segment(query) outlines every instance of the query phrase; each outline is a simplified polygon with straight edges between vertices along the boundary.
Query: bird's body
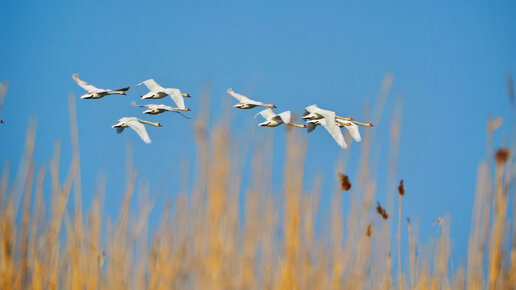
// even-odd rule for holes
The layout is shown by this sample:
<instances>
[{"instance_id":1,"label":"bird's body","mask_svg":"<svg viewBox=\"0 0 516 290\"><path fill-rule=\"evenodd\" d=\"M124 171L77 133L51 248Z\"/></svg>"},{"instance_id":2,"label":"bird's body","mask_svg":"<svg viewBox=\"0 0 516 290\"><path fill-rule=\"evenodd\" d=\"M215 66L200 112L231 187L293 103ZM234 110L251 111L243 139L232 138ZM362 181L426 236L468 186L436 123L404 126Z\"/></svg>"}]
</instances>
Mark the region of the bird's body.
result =
<instances>
[{"instance_id":1,"label":"bird's body","mask_svg":"<svg viewBox=\"0 0 516 290\"><path fill-rule=\"evenodd\" d=\"M156 123L139 119L135 117L124 117L120 119L119 119L116 124L115 124L111 127L117 129L117 133L122 133L125 128L129 127L133 129L140 137L144 142L148 144L151 143L151 139L149 137L144 125L142 124L147 124L158 127L162 127L161 123Z\"/></svg>"},{"instance_id":2,"label":"bird's body","mask_svg":"<svg viewBox=\"0 0 516 290\"><path fill-rule=\"evenodd\" d=\"M336 117L335 112L327 110L321 109L316 105L312 105L305 108L305 111L302 118L307 120L308 128L308 132L311 132L317 125L321 125L326 129L341 148L344 149L348 147L345 141L342 133L336 122Z\"/></svg>"},{"instance_id":3,"label":"bird's body","mask_svg":"<svg viewBox=\"0 0 516 290\"><path fill-rule=\"evenodd\" d=\"M160 99L165 97L170 96L177 106L177 109L184 111L190 111L190 109L185 106L183 97L192 97L186 93L181 93L180 89L172 88L163 88L152 79L147 80L142 82L135 86L137 87L143 84L149 89L149 92L142 96L141 95L141 99Z\"/></svg>"},{"instance_id":4,"label":"bird's body","mask_svg":"<svg viewBox=\"0 0 516 290\"><path fill-rule=\"evenodd\" d=\"M276 108L276 106L272 104L267 104L260 102L252 100L249 98L241 94L234 92L232 88L230 88L226 90L228 94L233 97L239 101L239 103L234 105L233 107L241 109L250 109L254 108L258 106L262 106L271 109Z\"/></svg>"},{"instance_id":5,"label":"bird's body","mask_svg":"<svg viewBox=\"0 0 516 290\"><path fill-rule=\"evenodd\" d=\"M290 111L286 111L279 114L275 114L272 109L268 108L267 108L257 113L255 117L259 115L261 115L265 120L266 121L261 123L257 126L274 127L276 127L282 124L289 125L296 127L300 127L304 128L307 126L291 123L291 113Z\"/></svg>"},{"instance_id":6,"label":"bird's body","mask_svg":"<svg viewBox=\"0 0 516 290\"><path fill-rule=\"evenodd\" d=\"M104 96L116 94L122 95L126 95L125 91L129 91L130 87L114 90L110 89L103 89L97 88L94 86L80 79L79 78L78 74L73 74L72 77L77 84L81 87L88 92L88 93L81 96L80 98L83 99L99 99L104 97Z\"/></svg>"},{"instance_id":7,"label":"bird's body","mask_svg":"<svg viewBox=\"0 0 516 290\"><path fill-rule=\"evenodd\" d=\"M161 104L154 104L138 105L134 102L130 103L134 106L139 107L146 107L147 109L143 111L143 114L149 114L154 115L169 111L178 113L179 114L184 117L189 119L190 118L184 115L179 111L184 111L184 110Z\"/></svg>"}]
</instances>

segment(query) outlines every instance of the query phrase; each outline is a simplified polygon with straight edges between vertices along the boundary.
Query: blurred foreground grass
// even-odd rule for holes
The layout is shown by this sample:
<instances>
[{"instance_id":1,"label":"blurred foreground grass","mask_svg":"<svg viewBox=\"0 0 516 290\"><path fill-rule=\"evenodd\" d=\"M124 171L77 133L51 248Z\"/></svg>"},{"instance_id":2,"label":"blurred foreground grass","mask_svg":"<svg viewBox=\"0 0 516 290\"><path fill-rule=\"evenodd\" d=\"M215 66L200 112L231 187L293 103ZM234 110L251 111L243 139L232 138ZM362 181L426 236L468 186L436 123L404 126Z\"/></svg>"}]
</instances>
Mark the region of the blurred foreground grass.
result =
<instances>
[{"instance_id":1,"label":"blurred foreground grass","mask_svg":"<svg viewBox=\"0 0 516 290\"><path fill-rule=\"evenodd\" d=\"M0 188L0 289L317 289L516 289L516 241L514 234L515 217L508 217L510 182L513 176L510 150L502 149L492 153L488 137L488 158L479 166L466 268L453 268L449 265L450 249L449 217L439 218L440 234L433 247L423 247L408 220L408 236L401 236L402 195L398 194L398 219L396 229L391 229L384 209L375 203L376 184L369 174L369 157L372 135L367 131L363 144L360 175L353 181L342 175L342 188L351 190L333 193L327 229L316 235L315 224L321 193L316 185L313 190L302 189L305 148L294 129L287 131L287 155L285 160L282 196L272 195L270 169L261 157L270 153L270 146L259 146L252 162L253 177L250 188L244 193L245 203L239 202L241 174L231 152L238 149L230 142L228 125L224 122L208 133L206 119L198 119L195 124L198 166L195 185L191 192L180 195L173 203L164 205L159 226L150 233L146 222L153 206L151 199L143 199L135 212L130 211L130 201L135 191L137 172L128 165L127 172L128 181L119 216L115 222L108 222L102 215L103 183L99 183L90 210L82 210L79 148L74 100L70 102L72 137L74 155L64 182L59 182L59 145L49 167L36 170L33 158L35 133L32 125L27 134L24 156L15 183L10 182L9 166L4 167ZM393 161L396 157L399 135L399 118L394 118L392 126ZM393 264L393 259L400 259L400 239L407 239L409 247L406 261ZM496 129L498 120L488 123L488 136ZM74 195L74 211L66 209L72 191ZM45 178L50 178L51 192L44 193ZM350 203L349 212L343 213L342 202ZM45 204L43 194L51 196L49 204ZM397 245L391 246L391 239L395 234ZM398 185L391 184L393 193ZM395 163L388 168L395 170Z\"/></svg>"}]
</instances>

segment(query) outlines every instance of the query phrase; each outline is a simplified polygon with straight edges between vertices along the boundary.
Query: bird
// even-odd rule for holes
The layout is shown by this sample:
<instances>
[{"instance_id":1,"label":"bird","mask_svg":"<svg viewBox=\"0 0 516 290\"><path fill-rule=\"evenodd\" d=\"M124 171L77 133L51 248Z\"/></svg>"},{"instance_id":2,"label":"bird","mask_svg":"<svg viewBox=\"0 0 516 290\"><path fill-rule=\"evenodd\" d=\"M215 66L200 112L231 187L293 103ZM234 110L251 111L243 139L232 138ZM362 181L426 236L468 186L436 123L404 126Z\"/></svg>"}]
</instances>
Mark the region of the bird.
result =
<instances>
[{"instance_id":1,"label":"bird","mask_svg":"<svg viewBox=\"0 0 516 290\"><path fill-rule=\"evenodd\" d=\"M375 126L371 123L364 123L356 121L355 120L349 121L338 119L336 119L336 125L341 128L344 127L346 128L352 137L355 141L359 142L361 141L361 137L357 125L368 127L372 127ZM313 131L316 127L317 125L321 125L316 121L318 120L312 120L307 127L309 132Z\"/></svg>"},{"instance_id":2,"label":"bird","mask_svg":"<svg viewBox=\"0 0 516 290\"><path fill-rule=\"evenodd\" d=\"M151 140L148 135L144 125L142 124L146 124L158 127L162 127L162 124L139 119L135 117L123 117L116 122L112 127L117 129L117 133L122 133L125 128L129 127L133 129L140 137L147 144L151 143Z\"/></svg>"},{"instance_id":3,"label":"bird","mask_svg":"<svg viewBox=\"0 0 516 290\"><path fill-rule=\"evenodd\" d=\"M267 104L260 102L252 100L249 98L245 96L238 93L234 92L232 88L228 88L230 89L227 89L227 93L238 100L240 102L232 107L242 109L249 109L254 108L258 106L261 106L272 109L276 108L276 106L272 104Z\"/></svg>"},{"instance_id":4,"label":"bird","mask_svg":"<svg viewBox=\"0 0 516 290\"><path fill-rule=\"evenodd\" d=\"M188 119L191 117L187 117L179 111L183 111L181 109L161 104L155 104L137 105L134 101L130 104L136 107L144 107L149 108L144 111L143 110L143 114L149 114L154 115L169 111L175 112Z\"/></svg>"},{"instance_id":5,"label":"bird","mask_svg":"<svg viewBox=\"0 0 516 290\"><path fill-rule=\"evenodd\" d=\"M75 82L81 87L88 92L88 93L81 96L80 98L83 99L98 99L103 97L107 95L119 94L120 95L126 95L125 91L129 91L130 87L128 87L116 90L108 89L100 89L80 79L79 78L78 74L73 74L72 77Z\"/></svg>"},{"instance_id":6,"label":"bird","mask_svg":"<svg viewBox=\"0 0 516 290\"><path fill-rule=\"evenodd\" d=\"M258 126L272 127L276 127L282 124L293 126L295 127L306 128L306 125L301 125L293 123L291 123L291 113L290 111L286 111L279 114L275 114L272 109L268 108L266 108L255 115L255 119L258 115L261 115L266 121L259 124Z\"/></svg>"},{"instance_id":7,"label":"bird","mask_svg":"<svg viewBox=\"0 0 516 290\"><path fill-rule=\"evenodd\" d=\"M345 141L342 133L336 122L336 116L335 112L327 110L321 109L314 104L306 107L302 118L308 120L307 123L308 132L311 132L318 125L322 125L326 129L341 148L344 149L348 147Z\"/></svg>"},{"instance_id":8,"label":"bird","mask_svg":"<svg viewBox=\"0 0 516 290\"><path fill-rule=\"evenodd\" d=\"M191 98L191 95L187 93L181 93L180 89L172 88L163 88L152 79L148 79L136 85L137 87L143 84L149 89L149 92L141 97L141 99L160 99L166 97L168 94L177 105L177 108L183 111L190 111L190 109L185 106L183 97Z\"/></svg>"},{"instance_id":9,"label":"bird","mask_svg":"<svg viewBox=\"0 0 516 290\"><path fill-rule=\"evenodd\" d=\"M355 141L359 142L361 141L361 137L358 128L358 126L371 127L375 126L371 123L365 123L359 122L355 120L348 121L340 119L337 119L338 126L342 128L343 127L345 127Z\"/></svg>"}]
</instances>

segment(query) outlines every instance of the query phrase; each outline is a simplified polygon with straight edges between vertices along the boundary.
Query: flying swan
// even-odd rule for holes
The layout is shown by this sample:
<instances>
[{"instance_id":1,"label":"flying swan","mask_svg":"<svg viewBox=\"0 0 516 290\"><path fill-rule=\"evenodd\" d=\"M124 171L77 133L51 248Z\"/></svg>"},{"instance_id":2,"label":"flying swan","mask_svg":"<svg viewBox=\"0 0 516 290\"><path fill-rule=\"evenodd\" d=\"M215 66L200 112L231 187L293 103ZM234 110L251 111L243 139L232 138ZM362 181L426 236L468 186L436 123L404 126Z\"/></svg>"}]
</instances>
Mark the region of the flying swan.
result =
<instances>
[{"instance_id":1,"label":"flying swan","mask_svg":"<svg viewBox=\"0 0 516 290\"><path fill-rule=\"evenodd\" d=\"M129 127L133 129L140 137L144 142L148 144L152 142L148 135L144 125L142 124L146 124L158 127L162 127L161 123L156 123L144 120L141 120L135 117L124 117L120 119L119 119L116 124L115 124L111 127L117 129L117 133L122 133L125 128Z\"/></svg>"},{"instance_id":2,"label":"flying swan","mask_svg":"<svg viewBox=\"0 0 516 290\"><path fill-rule=\"evenodd\" d=\"M178 109L185 111L190 111L190 109L185 106L183 97L191 98L190 94L186 93L181 93L180 89L172 88L163 88L152 79L148 79L135 86L137 87L143 84L149 89L149 92L141 97L141 99L160 99L165 97L170 96L175 103Z\"/></svg>"},{"instance_id":3,"label":"flying swan","mask_svg":"<svg viewBox=\"0 0 516 290\"><path fill-rule=\"evenodd\" d=\"M252 100L249 98L245 96L238 93L234 92L232 88L228 88L230 89L227 89L227 93L239 101L240 102L232 107L242 109L249 109L254 108L258 106L261 106L272 109L277 107L276 106L272 104L267 104L260 102Z\"/></svg>"},{"instance_id":4,"label":"flying swan","mask_svg":"<svg viewBox=\"0 0 516 290\"><path fill-rule=\"evenodd\" d=\"M78 74L73 74L72 77L75 82L81 87L88 92L88 93L81 96L80 98L83 99L98 99L103 97L107 95L119 94L120 95L126 95L125 91L129 91L130 87L128 87L116 90L108 89L100 89L80 79L79 78Z\"/></svg>"},{"instance_id":5,"label":"flying swan","mask_svg":"<svg viewBox=\"0 0 516 290\"><path fill-rule=\"evenodd\" d=\"M134 101L130 104L136 107L146 107L147 109L143 111L143 114L149 114L153 115L160 114L164 112L169 111L175 112L188 119L191 119L180 112L184 110L161 104L155 104L137 105ZM188 112L190 109L186 108Z\"/></svg>"},{"instance_id":6,"label":"flying swan","mask_svg":"<svg viewBox=\"0 0 516 290\"><path fill-rule=\"evenodd\" d=\"M279 114L275 114L272 109L268 108L266 108L255 115L255 119L258 115L261 115L265 120L266 121L261 123L257 126L274 127L276 127L282 124L284 124L289 125L295 127L304 128L308 127L306 125L302 125L296 124L291 122L291 113L290 111L286 111Z\"/></svg>"}]
</instances>

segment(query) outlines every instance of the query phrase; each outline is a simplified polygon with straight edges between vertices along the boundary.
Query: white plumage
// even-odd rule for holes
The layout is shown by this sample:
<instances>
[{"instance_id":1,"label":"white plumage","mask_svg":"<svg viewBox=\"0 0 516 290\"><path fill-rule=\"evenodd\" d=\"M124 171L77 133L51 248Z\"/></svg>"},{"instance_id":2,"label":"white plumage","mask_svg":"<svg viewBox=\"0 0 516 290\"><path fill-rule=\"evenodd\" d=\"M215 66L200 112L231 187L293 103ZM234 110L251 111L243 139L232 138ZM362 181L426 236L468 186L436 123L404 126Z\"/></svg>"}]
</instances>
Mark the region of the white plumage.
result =
<instances>
[{"instance_id":1,"label":"white plumage","mask_svg":"<svg viewBox=\"0 0 516 290\"><path fill-rule=\"evenodd\" d=\"M336 117L335 112L327 110L321 109L314 104L305 108L305 111L302 118L307 119L308 127L308 131L310 132L318 125L322 125L326 129L341 148L345 149L347 146L342 133L340 129L336 123Z\"/></svg>"},{"instance_id":2,"label":"white plumage","mask_svg":"<svg viewBox=\"0 0 516 290\"><path fill-rule=\"evenodd\" d=\"M272 109L277 107L276 106L272 104L267 104L253 100L241 94L234 92L232 88L230 88L226 90L228 94L233 97L239 101L239 103L234 105L233 107L241 109L249 109L254 108L258 106L261 106Z\"/></svg>"},{"instance_id":3,"label":"white plumage","mask_svg":"<svg viewBox=\"0 0 516 290\"><path fill-rule=\"evenodd\" d=\"M153 104L137 105L134 101L130 104L136 107L146 107L147 109L143 111L143 114L149 114L153 115L160 114L167 111L175 112L188 119L191 119L180 112L184 110L161 104Z\"/></svg>"},{"instance_id":4,"label":"white plumage","mask_svg":"<svg viewBox=\"0 0 516 290\"><path fill-rule=\"evenodd\" d=\"M180 89L172 88L163 88L152 79L148 79L135 86L137 87L143 84L149 89L149 92L141 97L143 99L160 99L165 97L170 96L175 103L178 109L185 111L190 111L190 109L185 106L183 97L192 97L186 93L181 93Z\"/></svg>"},{"instance_id":5,"label":"white plumage","mask_svg":"<svg viewBox=\"0 0 516 290\"><path fill-rule=\"evenodd\" d=\"M260 123L259 126L274 127L276 127L282 124L288 125L296 127L306 128L306 126L304 125L300 125L292 123L291 122L291 113L290 111L286 111L279 114L275 114L272 109L268 108L266 108L255 115L256 118L259 114L260 115L265 119L265 122Z\"/></svg>"},{"instance_id":6,"label":"white plumage","mask_svg":"<svg viewBox=\"0 0 516 290\"><path fill-rule=\"evenodd\" d=\"M81 96L80 98L83 99L98 99L103 97L107 95L119 94L120 95L126 95L125 91L129 91L130 87L114 90L110 89L101 89L94 86L84 81L79 78L78 74L73 74L72 77L75 82L81 87L88 92L88 93Z\"/></svg>"},{"instance_id":7,"label":"white plumage","mask_svg":"<svg viewBox=\"0 0 516 290\"><path fill-rule=\"evenodd\" d=\"M141 120L135 117L124 117L120 119L119 119L116 124L115 124L111 127L117 129L117 133L122 133L125 128L129 127L135 131L145 143L149 144L151 141L147 132L144 125L142 124L147 124L152 125L158 127L162 127L161 123L156 123L144 120Z\"/></svg>"}]
</instances>

